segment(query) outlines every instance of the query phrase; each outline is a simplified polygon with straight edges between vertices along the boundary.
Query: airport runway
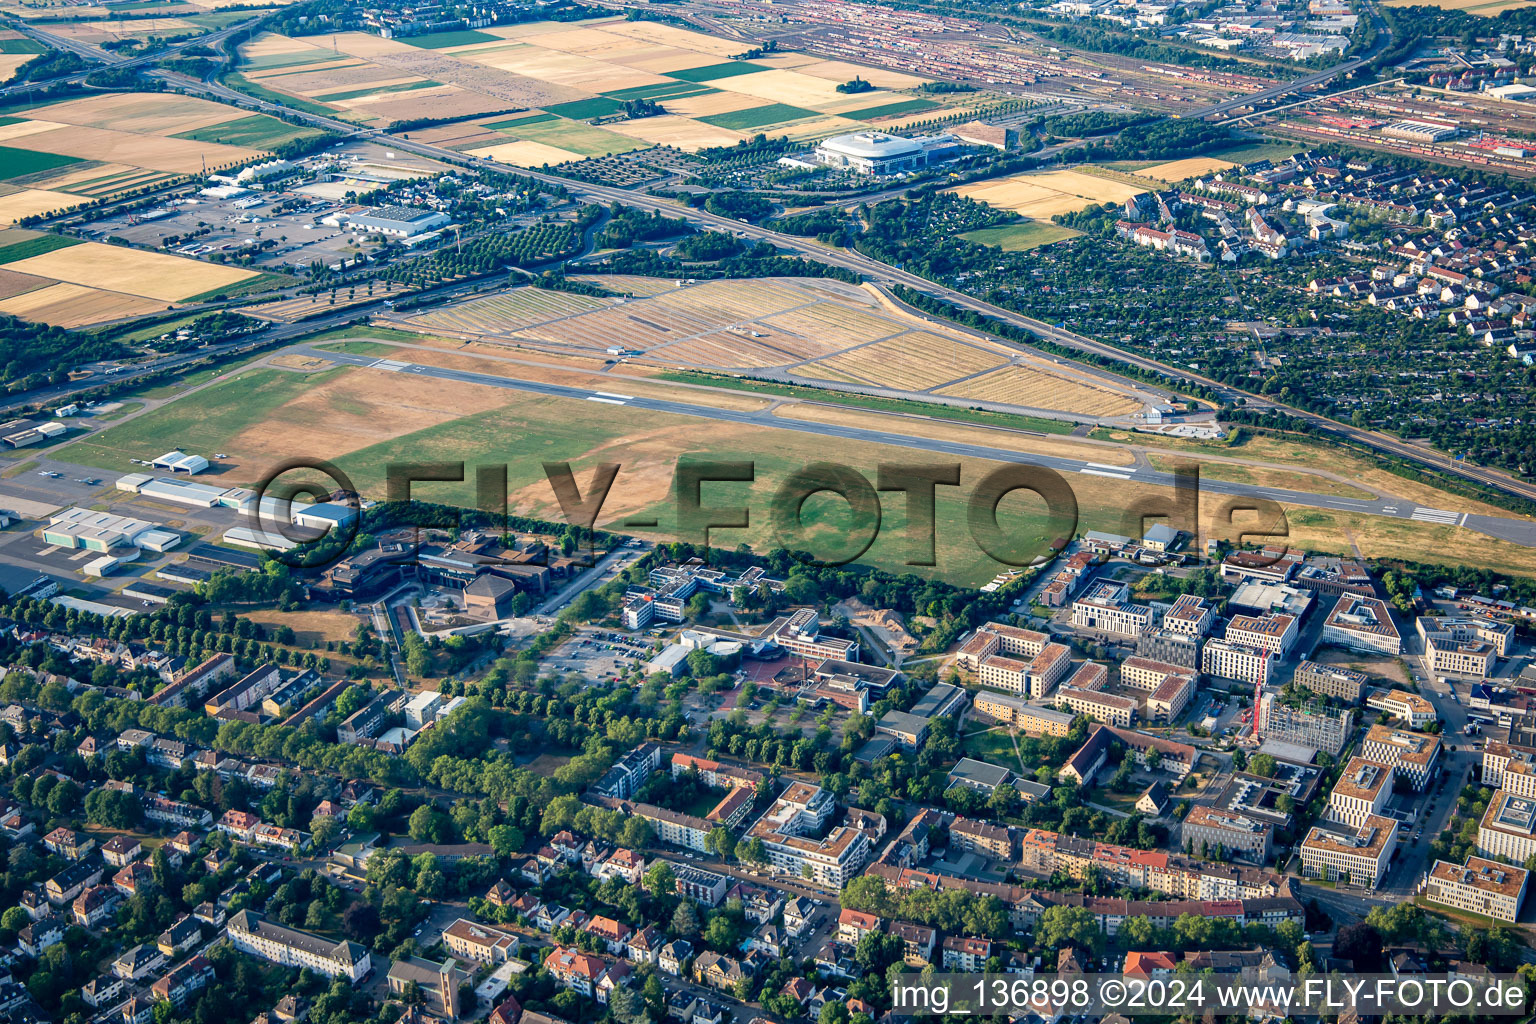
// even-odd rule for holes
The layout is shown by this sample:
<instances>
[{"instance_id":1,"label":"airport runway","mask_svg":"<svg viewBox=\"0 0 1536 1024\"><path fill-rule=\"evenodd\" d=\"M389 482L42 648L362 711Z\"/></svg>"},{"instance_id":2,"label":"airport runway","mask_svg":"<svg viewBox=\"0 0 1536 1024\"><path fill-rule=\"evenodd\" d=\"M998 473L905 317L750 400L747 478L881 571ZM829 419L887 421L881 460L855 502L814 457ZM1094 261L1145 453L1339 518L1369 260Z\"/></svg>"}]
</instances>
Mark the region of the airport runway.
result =
<instances>
[{"instance_id":1,"label":"airport runway","mask_svg":"<svg viewBox=\"0 0 1536 1024\"><path fill-rule=\"evenodd\" d=\"M289 350L336 363L493 387L553 397L814 434L820 436L883 444L950 456L1043 466L1064 474L1078 474L1172 488L1175 474L1146 467L1126 467L925 437L897 432L776 417L765 411L742 411L586 388L579 388L413 363L404 360L355 355L307 346ZM1271 500L1282 504L1464 527L1527 547L1536 547L1536 522L1421 506L1394 499L1363 500L1273 488L1202 477L1199 488L1206 493Z\"/></svg>"}]
</instances>

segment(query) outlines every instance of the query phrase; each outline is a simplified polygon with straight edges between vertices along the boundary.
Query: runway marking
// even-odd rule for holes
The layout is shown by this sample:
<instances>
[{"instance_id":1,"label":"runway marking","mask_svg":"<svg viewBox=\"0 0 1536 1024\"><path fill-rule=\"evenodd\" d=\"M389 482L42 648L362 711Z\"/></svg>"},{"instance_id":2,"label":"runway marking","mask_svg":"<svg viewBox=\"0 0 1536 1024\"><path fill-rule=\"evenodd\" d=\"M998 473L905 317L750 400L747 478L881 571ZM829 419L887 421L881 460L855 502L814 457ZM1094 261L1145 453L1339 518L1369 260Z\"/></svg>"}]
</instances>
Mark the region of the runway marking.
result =
<instances>
[{"instance_id":1,"label":"runway marking","mask_svg":"<svg viewBox=\"0 0 1536 1024\"><path fill-rule=\"evenodd\" d=\"M633 400L635 396L626 395L624 394L595 391L595 395L614 399L625 400L623 401Z\"/></svg>"},{"instance_id":2,"label":"runway marking","mask_svg":"<svg viewBox=\"0 0 1536 1024\"><path fill-rule=\"evenodd\" d=\"M1116 473L1133 473L1137 470L1133 467L1125 467L1108 464L1103 464L1095 462L1086 462L1085 465L1112 471Z\"/></svg>"},{"instance_id":3,"label":"runway marking","mask_svg":"<svg viewBox=\"0 0 1536 1024\"><path fill-rule=\"evenodd\" d=\"M1457 525L1462 514L1451 511L1420 507L1415 509L1410 518L1414 520L1449 525Z\"/></svg>"},{"instance_id":4,"label":"runway marking","mask_svg":"<svg viewBox=\"0 0 1536 1024\"><path fill-rule=\"evenodd\" d=\"M1130 475L1118 472L1113 473L1085 467L1078 470L1079 473L1123 480L1131 480Z\"/></svg>"},{"instance_id":5,"label":"runway marking","mask_svg":"<svg viewBox=\"0 0 1536 1024\"><path fill-rule=\"evenodd\" d=\"M380 359L372 363L368 364L370 368L376 368L391 372L399 372L406 369L408 364L402 361L387 359Z\"/></svg>"},{"instance_id":6,"label":"runway marking","mask_svg":"<svg viewBox=\"0 0 1536 1024\"><path fill-rule=\"evenodd\" d=\"M607 404L622 406L626 404L626 402L612 398L600 397L596 395L586 396L586 400L596 402Z\"/></svg>"}]
</instances>

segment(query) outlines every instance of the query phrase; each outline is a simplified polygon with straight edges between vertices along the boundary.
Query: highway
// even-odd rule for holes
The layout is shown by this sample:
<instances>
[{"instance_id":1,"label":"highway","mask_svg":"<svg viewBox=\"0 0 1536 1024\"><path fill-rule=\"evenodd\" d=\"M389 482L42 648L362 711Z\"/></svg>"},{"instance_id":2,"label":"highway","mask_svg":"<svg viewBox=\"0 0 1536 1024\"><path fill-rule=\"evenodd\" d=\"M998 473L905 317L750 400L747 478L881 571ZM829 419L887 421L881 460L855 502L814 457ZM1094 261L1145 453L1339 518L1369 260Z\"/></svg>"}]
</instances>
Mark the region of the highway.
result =
<instances>
[{"instance_id":1,"label":"highway","mask_svg":"<svg viewBox=\"0 0 1536 1024\"><path fill-rule=\"evenodd\" d=\"M84 59L100 62L114 69L129 69L145 67L192 46L205 46L218 50L225 39L257 23L261 17L254 17L211 33L178 42L152 52L132 57L123 57L90 44L56 35L22 21L15 22L14 27L35 40L56 50L71 52ZM61 84L79 82L102 68L94 67L67 75L36 82L19 84L0 89L0 97L15 95Z\"/></svg>"},{"instance_id":2,"label":"highway","mask_svg":"<svg viewBox=\"0 0 1536 1024\"><path fill-rule=\"evenodd\" d=\"M1128 467L933 438L899 432L777 417L770 412L732 410L675 400L629 395L617 390L603 391L413 363L403 359L355 355L299 344L290 351L333 363L508 390L636 410L806 433L828 438L888 445L954 458L961 457L1043 466L1059 472L1161 487L1175 486L1174 474L1145 467ZM1202 479L1201 492L1349 513L1365 514L1466 528L1528 547L1536 547L1536 522L1424 507L1390 498L1364 500L1288 490L1222 480ZM570 452L558 457L573 458L582 453ZM617 380L610 386L616 389L625 385Z\"/></svg>"}]
</instances>

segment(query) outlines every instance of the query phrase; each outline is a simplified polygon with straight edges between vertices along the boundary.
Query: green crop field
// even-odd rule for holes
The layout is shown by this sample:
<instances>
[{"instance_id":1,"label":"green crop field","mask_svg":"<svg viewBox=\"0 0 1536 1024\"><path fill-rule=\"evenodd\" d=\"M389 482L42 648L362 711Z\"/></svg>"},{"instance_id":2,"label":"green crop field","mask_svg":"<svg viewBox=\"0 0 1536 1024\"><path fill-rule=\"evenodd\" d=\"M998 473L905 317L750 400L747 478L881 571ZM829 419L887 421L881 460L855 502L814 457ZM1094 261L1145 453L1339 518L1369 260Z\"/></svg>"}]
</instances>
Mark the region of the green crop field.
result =
<instances>
[{"instance_id":1,"label":"green crop field","mask_svg":"<svg viewBox=\"0 0 1536 1024\"><path fill-rule=\"evenodd\" d=\"M484 127L494 130L503 130L526 125L542 123L558 120L555 114L539 113L485 124Z\"/></svg>"},{"instance_id":2,"label":"green crop field","mask_svg":"<svg viewBox=\"0 0 1536 1024\"><path fill-rule=\"evenodd\" d=\"M255 149L270 149L297 139L311 137L321 134L320 130L291 125L276 118L263 114L256 114L232 121L200 128L177 134L176 138L219 143Z\"/></svg>"},{"instance_id":3,"label":"green crop field","mask_svg":"<svg viewBox=\"0 0 1536 1024\"><path fill-rule=\"evenodd\" d=\"M429 79L417 82L370 88L362 88L326 94L318 95L313 98L322 102L336 102L354 99L372 95L407 92L437 87L443 84Z\"/></svg>"},{"instance_id":4,"label":"green crop field","mask_svg":"<svg viewBox=\"0 0 1536 1024\"><path fill-rule=\"evenodd\" d=\"M662 84L634 87L626 89L604 92L604 96L623 101L639 99L651 99L658 100L703 95L720 91L711 87L687 82L678 82L669 84Z\"/></svg>"},{"instance_id":5,"label":"green crop field","mask_svg":"<svg viewBox=\"0 0 1536 1024\"><path fill-rule=\"evenodd\" d=\"M697 83L722 79L771 70L769 66L746 61L729 61L723 63L698 67L667 73L666 77L677 79L681 81Z\"/></svg>"},{"instance_id":6,"label":"green crop field","mask_svg":"<svg viewBox=\"0 0 1536 1024\"><path fill-rule=\"evenodd\" d=\"M329 62L347 59L338 53L317 49L304 51L297 53L281 53L240 59L239 67L244 70L263 71L286 67Z\"/></svg>"},{"instance_id":7,"label":"green crop field","mask_svg":"<svg viewBox=\"0 0 1536 1024\"><path fill-rule=\"evenodd\" d=\"M851 119L864 119L896 116L928 111L937 109L942 105L927 100L911 99L882 104L863 109L843 113L839 116Z\"/></svg>"},{"instance_id":8,"label":"green crop field","mask_svg":"<svg viewBox=\"0 0 1536 1024\"><path fill-rule=\"evenodd\" d=\"M781 103L772 104L697 118L699 121L730 130L749 130L764 126L823 116L816 111Z\"/></svg>"},{"instance_id":9,"label":"green crop field","mask_svg":"<svg viewBox=\"0 0 1536 1024\"><path fill-rule=\"evenodd\" d=\"M574 152L586 157L624 153L648 147L648 143L601 128L570 120L559 118L554 121L529 124L516 128L512 133L518 139L536 142Z\"/></svg>"},{"instance_id":10,"label":"green crop field","mask_svg":"<svg viewBox=\"0 0 1536 1024\"><path fill-rule=\"evenodd\" d=\"M45 234L38 237L28 239L0 247L0 265L11 263L57 250L79 244L81 240L50 234Z\"/></svg>"},{"instance_id":11,"label":"green crop field","mask_svg":"<svg viewBox=\"0 0 1536 1024\"><path fill-rule=\"evenodd\" d=\"M575 120L586 120L618 113L623 110L623 105L620 101L602 96L552 105L543 108L548 112L558 116Z\"/></svg>"},{"instance_id":12,"label":"green crop field","mask_svg":"<svg viewBox=\"0 0 1536 1024\"><path fill-rule=\"evenodd\" d=\"M49 153L26 150L0 145L0 175L9 180L44 171L83 162L80 158Z\"/></svg>"},{"instance_id":13,"label":"green crop field","mask_svg":"<svg viewBox=\"0 0 1536 1024\"><path fill-rule=\"evenodd\" d=\"M1021 223L1010 224L962 233L959 237L983 245L1000 247L1006 251L1021 251L1031 249L1081 235L1077 230L1045 221L1029 221Z\"/></svg>"},{"instance_id":14,"label":"green crop field","mask_svg":"<svg viewBox=\"0 0 1536 1024\"><path fill-rule=\"evenodd\" d=\"M467 46L479 43L497 42L502 41L500 37L473 30L461 30L431 33L406 37L399 41L415 46L430 49L440 49Z\"/></svg>"},{"instance_id":15,"label":"green crop field","mask_svg":"<svg viewBox=\"0 0 1536 1024\"><path fill-rule=\"evenodd\" d=\"M0 53L11 54L40 54L47 51L45 46L29 38L12 39L0 40Z\"/></svg>"}]
</instances>

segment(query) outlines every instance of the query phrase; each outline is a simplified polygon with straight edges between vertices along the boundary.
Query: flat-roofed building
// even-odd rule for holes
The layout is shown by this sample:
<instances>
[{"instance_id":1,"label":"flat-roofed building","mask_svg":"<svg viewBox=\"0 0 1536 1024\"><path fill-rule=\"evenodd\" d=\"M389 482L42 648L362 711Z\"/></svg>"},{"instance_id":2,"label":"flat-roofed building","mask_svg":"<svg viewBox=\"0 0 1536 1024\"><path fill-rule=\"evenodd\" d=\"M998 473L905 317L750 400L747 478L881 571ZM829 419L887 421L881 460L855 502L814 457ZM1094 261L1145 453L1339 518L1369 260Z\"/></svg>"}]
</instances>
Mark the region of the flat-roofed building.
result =
<instances>
[{"instance_id":1,"label":"flat-roofed building","mask_svg":"<svg viewBox=\"0 0 1536 1024\"><path fill-rule=\"evenodd\" d=\"M1225 633L1226 641L1269 651L1282 658L1286 656L1299 634L1299 618L1281 613L1265 613L1257 616L1239 615L1229 620Z\"/></svg>"},{"instance_id":2,"label":"flat-roofed building","mask_svg":"<svg viewBox=\"0 0 1536 1024\"><path fill-rule=\"evenodd\" d=\"M1304 877L1328 880L1343 880L1372 889L1376 888L1386 873L1394 847L1398 825L1394 819L1371 814L1355 827L1326 823L1314 825L1299 847Z\"/></svg>"},{"instance_id":3,"label":"flat-roofed building","mask_svg":"<svg viewBox=\"0 0 1536 1024\"><path fill-rule=\"evenodd\" d=\"M1378 815L1389 801L1393 790L1394 770L1391 765L1356 756L1349 760L1340 774L1330 795L1324 814L1328 819L1354 827L1360 827L1368 817Z\"/></svg>"},{"instance_id":4,"label":"flat-roofed building","mask_svg":"<svg viewBox=\"0 0 1536 1024\"><path fill-rule=\"evenodd\" d=\"M1293 676L1294 682L1320 695L1338 698L1353 703L1358 703L1362 698L1370 678L1360 671L1341 666L1326 665L1308 660L1299 662Z\"/></svg>"},{"instance_id":5,"label":"flat-roofed building","mask_svg":"<svg viewBox=\"0 0 1536 1024\"><path fill-rule=\"evenodd\" d=\"M1207 641L1202 650L1202 672L1216 679L1231 680L1257 686L1267 686L1271 680L1273 652L1226 639Z\"/></svg>"},{"instance_id":6,"label":"flat-roofed building","mask_svg":"<svg viewBox=\"0 0 1536 1024\"><path fill-rule=\"evenodd\" d=\"M1426 698L1418 694L1396 689L1388 691L1376 690L1368 694L1366 702L1368 707L1381 711L1404 722L1411 728L1419 728L1435 721L1438 716L1433 704Z\"/></svg>"},{"instance_id":7,"label":"flat-roofed building","mask_svg":"<svg viewBox=\"0 0 1536 1024\"><path fill-rule=\"evenodd\" d=\"M1416 631L1427 644L1429 636L1439 635L1456 642L1478 642L1490 645L1497 657L1508 657L1515 644L1515 628L1513 624L1479 616L1453 617L1420 616L1416 621Z\"/></svg>"},{"instance_id":8,"label":"flat-roofed building","mask_svg":"<svg viewBox=\"0 0 1536 1024\"><path fill-rule=\"evenodd\" d=\"M1161 628L1175 633L1199 638L1207 633L1215 620L1215 610L1201 597L1191 594L1182 594L1175 601L1171 608L1164 614Z\"/></svg>"},{"instance_id":9,"label":"flat-roofed building","mask_svg":"<svg viewBox=\"0 0 1536 1024\"><path fill-rule=\"evenodd\" d=\"M1071 622L1074 628L1110 633L1130 637L1138 637L1151 623L1151 611L1149 606L1131 603L1129 589L1125 584L1106 580L1099 580L1091 585L1082 597L1074 601Z\"/></svg>"},{"instance_id":10,"label":"flat-roofed building","mask_svg":"<svg viewBox=\"0 0 1536 1024\"><path fill-rule=\"evenodd\" d=\"M1230 613L1260 615L1273 612L1290 615L1300 620L1316 601L1313 593L1287 584L1245 580L1237 585L1226 603Z\"/></svg>"},{"instance_id":11,"label":"flat-roofed building","mask_svg":"<svg viewBox=\"0 0 1536 1024\"><path fill-rule=\"evenodd\" d=\"M1429 634L1425 640L1425 666L1432 675L1443 678L1452 676L1466 678L1484 679L1495 672L1496 654L1492 645L1479 641L1456 641L1446 634Z\"/></svg>"},{"instance_id":12,"label":"flat-roofed building","mask_svg":"<svg viewBox=\"0 0 1536 1024\"><path fill-rule=\"evenodd\" d=\"M1395 729L1382 724L1375 724L1368 731L1361 752L1364 757L1393 766L1395 774L1407 779L1415 791L1423 791L1429 783L1438 765L1441 743L1437 736Z\"/></svg>"},{"instance_id":13,"label":"flat-roofed building","mask_svg":"<svg viewBox=\"0 0 1536 1024\"><path fill-rule=\"evenodd\" d=\"M846 825L834 825L823 838L817 836L827 825L836 804L832 794L818 786L803 782L793 782L747 832L747 838L761 840L772 868L791 877L804 877L825 885L840 888L862 868L872 849L869 838L861 831Z\"/></svg>"},{"instance_id":14,"label":"flat-roofed building","mask_svg":"<svg viewBox=\"0 0 1536 1024\"><path fill-rule=\"evenodd\" d=\"M1323 626L1320 640L1365 653L1376 653L1394 656L1402 654L1402 637L1391 617L1389 608L1383 601L1354 594L1345 594L1338 599Z\"/></svg>"},{"instance_id":15,"label":"flat-roofed building","mask_svg":"<svg viewBox=\"0 0 1536 1024\"><path fill-rule=\"evenodd\" d=\"M1198 804L1190 809L1183 822L1180 833L1187 845L1192 842L1195 852L1209 851L1206 855L1223 859L1217 852L1244 857L1262 865L1269 858L1272 841L1272 824L1239 812Z\"/></svg>"},{"instance_id":16,"label":"flat-roofed building","mask_svg":"<svg viewBox=\"0 0 1536 1024\"><path fill-rule=\"evenodd\" d=\"M1482 856L1495 859L1506 858L1522 865L1532 854L1536 854L1536 799L1526 797L1501 789L1493 793L1479 826L1476 851Z\"/></svg>"},{"instance_id":17,"label":"flat-roofed building","mask_svg":"<svg viewBox=\"0 0 1536 1024\"><path fill-rule=\"evenodd\" d=\"M1305 555L1286 549L1265 549L1254 551L1245 550L1231 552L1222 560L1221 573L1223 579L1230 582L1251 579L1282 584L1290 579L1302 562Z\"/></svg>"},{"instance_id":18,"label":"flat-roofed building","mask_svg":"<svg viewBox=\"0 0 1536 1024\"><path fill-rule=\"evenodd\" d=\"M1536 747L1527 746L1516 743L1491 740L1484 745L1480 778L1483 785L1495 788L1503 786L1503 777L1509 765L1516 762L1530 764L1536 761Z\"/></svg>"},{"instance_id":19,"label":"flat-roofed building","mask_svg":"<svg viewBox=\"0 0 1536 1024\"><path fill-rule=\"evenodd\" d=\"M881 717L876 724L876 733L889 736L908 751L917 751L926 739L929 731L929 720L906 712L891 710Z\"/></svg>"},{"instance_id":20,"label":"flat-roofed building","mask_svg":"<svg viewBox=\"0 0 1536 1024\"><path fill-rule=\"evenodd\" d=\"M822 636L819 616L815 608L800 608L776 619L759 635L759 639L774 643L795 655L819 661L834 660L857 662L860 655L860 646L857 641Z\"/></svg>"},{"instance_id":21,"label":"flat-roofed building","mask_svg":"<svg viewBox=\"0 0 1536 1024\"><path fill-rule=\"evenodd\" d=\"M1162 628L1148 628L1136 640L1136 655L1154 661L1163 662L1196 671L1201 669L1201 655L1202 637L1175 632Z\"/></svg>"},{"instance_id":22,"label":"flat-roofed building","mask_svg":"<svg viewBox=\"0 0 1536 1024\"><path fill-rule=\"evenodd\" d=\"M1438 859L1426 875L1423 890L1427 901L1503 921L1516 922L1530 873L1522 868L1493 861L1474 855L1468 855L1465 866Z\"/></svg>"}]
</instances>

